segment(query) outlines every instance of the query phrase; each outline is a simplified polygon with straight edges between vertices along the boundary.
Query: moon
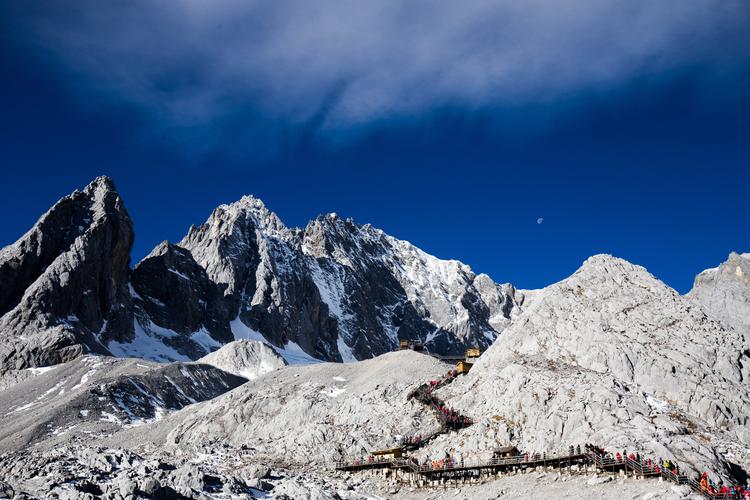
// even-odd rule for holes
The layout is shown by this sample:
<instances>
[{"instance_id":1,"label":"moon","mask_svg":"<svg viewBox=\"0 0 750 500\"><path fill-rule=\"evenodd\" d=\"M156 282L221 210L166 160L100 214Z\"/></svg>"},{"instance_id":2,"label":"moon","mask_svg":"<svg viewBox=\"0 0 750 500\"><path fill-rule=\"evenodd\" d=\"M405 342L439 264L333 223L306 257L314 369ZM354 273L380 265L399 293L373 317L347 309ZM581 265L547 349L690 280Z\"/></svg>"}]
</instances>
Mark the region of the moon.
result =
<instances>
[{"instance_id":1,"label":"moon","mask_svg":"<svg viewBox=\"0 0 750 500\"><path fill-rule=\"evenodd\" d=\"M544 218L540 217L541 218L538 218L536 222L537 222L538 225L540 225L544 222Z\"/></svg>"}]
</instances>

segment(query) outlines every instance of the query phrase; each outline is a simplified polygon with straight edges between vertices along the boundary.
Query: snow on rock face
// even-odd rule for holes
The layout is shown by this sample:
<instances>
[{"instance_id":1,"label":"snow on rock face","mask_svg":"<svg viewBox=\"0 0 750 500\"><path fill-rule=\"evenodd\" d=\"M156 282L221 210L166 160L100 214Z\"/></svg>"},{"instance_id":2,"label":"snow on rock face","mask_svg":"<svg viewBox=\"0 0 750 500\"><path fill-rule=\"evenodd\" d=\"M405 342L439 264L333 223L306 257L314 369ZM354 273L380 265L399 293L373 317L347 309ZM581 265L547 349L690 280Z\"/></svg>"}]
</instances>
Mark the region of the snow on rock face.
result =
<instances>
[{"instance_id":1,"label":"snow on rock face","mask_svg":"<svg viewBox=\"0 0 750 500\"><path fill-rule=\"evenodd\" d=\"M132 224L110 179L103 177L58 202L24 237L0 251L0 371L62 362L88 352L144 356L158 361L196 359L235 339L233 322L237 320L298 360L356 361L394 350L400 339L422 340L435 353L456 354L473 345L485 349L510 322L523 298L511 285L498 285L485 275L475 275L468 266L456 261L440 260L369 225L359 225L332 214L318 217L303 229L289 229L257 199L247 196L232 204L218 206L204 224L192 228L180 244L161 243L130 272L128 266L133 237Z\"/></svg>"},{"instance_id":2,"label":"snow on rock face","mask_svg":"<svg viewBox=\"0 0 750 500\"><path fill-rule=\"evenodd\" d=\"M123 351L128 355L141 355L143 344L163 344L159 354L170 360L196 359L234 339L227 320L231 308L224 299L223 291L224 287L210 280L205 270L196 262L189 251L164 241L159 245L132 270L131 277L132 296L136 321L136 337L130 345L109 346L116 355ZM165 360L152 356L144 356L156 360Z\"/></svg>"},{"instance_id":3,"label":"snow on rock face","mask_svg":"<svg viewBox=\"0 0 750 500\"><path fill-rule=\"evenodd\" d=\"M132 337L128 289L129 257L133 239L132 223L111 180L100 176L81 191L77 191L59 201L20 239L0 251L0 371L52 364L66 361L86 352L107 352L102 343L112 339L125 340Z\"/></svg>"},{"instance_id":4,"label":"snow on rock face","mask_svg":"<svg viewBox=\"0 0 750 500\"><path fill-rule=\"evenodd\" d=\"M636 449L648 453L724 472L724 465L706 436L725 435L749 448L750 395L747 388L750 372L747 341L740 334L708 318L702 309L653 277L644 269L609 255L592 256L572 277L537 292L532 303L479 360L467 377L442 390L449 404L463 409L479 423L462 432L463 448L472 450L487 449L489 439L501 443L512 442L527 450L565 449L572 444L597 443L606 447ZM455 446L455 441L441 446Z\"/></svg>"},{"instance_id":5,"label":"snow on rock face","mask_svg":"<svg viewBox=\"0 0 750 500\"><path fill-rule=\"evenodd\" d=\"M750 335L750 254L739 254L732 252L726 261L716 268L704 271L696 277L693 288L688 294L690 298L701 304L711 316L726 323L741 332Z\"/></svg>"},{"instance_id":6,"label":"snow on rock face","mask_svg":"<svg viewBox=\"0 0 750 500\"><path fill-rule=\"evenodd\" d=\"M273 348L259 341L247 340L236 340L198 360L198 362L211 365L222 370L245 378L249 380L253 380L267 373L285 367L287 363Z\"/></svg>"},{"instance_id":7,"label":"snow on rock face","mask_svg":"<svg viewBox=\"0 0 750 500\"><path fill-rule=\"evenodd\" d=\"M510 322L512 312L521 298L510 285L498 285L485 275L475 275L468 266L456 261L440 260L403 241L395 239L368 225L361 226L332 214L318 217L303 229L289 229L257 199L246 197L238 202L218 207L205 224L193 228L179 245L188 250L214 283L225 286L224 293L232 321L237 315L247 327L262 334L271 344L280 347L293 342L314 358L334 361L364 359L393 350L402 338L425 341L431 350L442 353L459 353L469 346L487 347Z\"/></svg>"}]
</instances>

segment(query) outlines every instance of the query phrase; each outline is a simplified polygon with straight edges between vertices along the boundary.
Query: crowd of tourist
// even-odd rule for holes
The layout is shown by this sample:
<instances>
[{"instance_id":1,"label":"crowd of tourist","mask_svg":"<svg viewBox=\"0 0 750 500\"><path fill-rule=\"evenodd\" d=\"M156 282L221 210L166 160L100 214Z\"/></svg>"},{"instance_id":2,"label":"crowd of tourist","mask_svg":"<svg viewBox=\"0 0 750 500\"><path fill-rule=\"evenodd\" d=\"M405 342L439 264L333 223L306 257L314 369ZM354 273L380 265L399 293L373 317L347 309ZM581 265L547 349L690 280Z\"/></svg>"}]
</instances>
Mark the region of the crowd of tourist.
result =
<instances>
[{"instance_id":1,"label":"crowd of tourist","mask_svg":"<svg viewBox=\"0 0 750 500\"><path fill-rule=\"evenodd\" d=\"M471 419L462 415L455 410L447 406L441 399L434 395L433 391L438 388L451 382L459 373L455 370L451 370L441 380L432 380L425 384L420 385L412 394L413 397L424 404L433 408L436 412L438 417L445 426L454 429L466 427L472 424Z\"/></svg>"},{"instance_id":2,"label":"crowd of tourist","mask_svg":"<svg viewBox=\"0 0 750 500\"><path fill-rule=\"evenodd\" d=\"M663 460L659 458L653 461L650 457L641 457L639 453L623 451L609 452L602 448L587 444L586 448L610 463L625 463L636 468L643 474L658 474L666 476L678 483L687 483L699 490L701 494L709 498L733 500L750 500L750 489L736 485L726 485L720 479L717 484L710 478L707 472L703 472L698 479L690 479L685 472L676 461L667 459Z\"/></svg>"},{"instance_id":3,"label":"crowd of tourist","mask_svg":"<svg viewBox=\"0 0 750 500\"><path fill-rule=\"evenodd\" d=\"M418 434L414 436L403 436L400 441L401 446L419 446L422 440L420 434Z\"/></svg>"}]
</instances>

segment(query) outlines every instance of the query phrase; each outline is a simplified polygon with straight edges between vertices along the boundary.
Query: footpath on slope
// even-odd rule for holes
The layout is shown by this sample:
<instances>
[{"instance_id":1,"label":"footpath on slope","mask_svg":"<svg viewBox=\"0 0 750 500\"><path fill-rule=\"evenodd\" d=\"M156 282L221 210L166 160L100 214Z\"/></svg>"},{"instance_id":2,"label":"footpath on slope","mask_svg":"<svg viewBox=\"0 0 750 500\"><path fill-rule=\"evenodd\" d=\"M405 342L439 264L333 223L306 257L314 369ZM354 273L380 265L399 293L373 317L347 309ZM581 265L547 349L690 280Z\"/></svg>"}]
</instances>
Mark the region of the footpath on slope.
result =
<instances>
[{"instance_id":1,"label":"footpath on slope","mask_svg":"<svg viewBox=\"0 0 750 500\"><path fill-rule=\"evenodd\" d=\"M704 472L698 479L690 478L677 464L667 460L661 461L626 452L612 454L595 445L586 444L583 451L580 446L570 446L567 453L556 454L538 453L531 454L527 453L504 457L493 456L491 460L456 461L449 457L439 460L426 461L420 465L416 459L407 456L386 458L370 455L366 459L358 458L351 461L340 461L335 463L335 470L351 472L378 469L390 469L404 472L431 484L435 481L477 479L485 476L507 472L523 471L540 467L572 470L575 465L578 469L592 465L599 471L606 473L625 473L641 479L659 477L679 485L686 485L694 492L706 498L721 500L750 500L750 490L739 486L715 485ZM439 435L464 428L473 424L472 420L447 405L432 392L454 381L459 373L453 369L442 379L422 384L408 395L408 399L415 399L434 412L441 424L440 429L427 437L417 436L404 438L400 448L404 453L420 448Z\"/></svg>"}]
</instances>

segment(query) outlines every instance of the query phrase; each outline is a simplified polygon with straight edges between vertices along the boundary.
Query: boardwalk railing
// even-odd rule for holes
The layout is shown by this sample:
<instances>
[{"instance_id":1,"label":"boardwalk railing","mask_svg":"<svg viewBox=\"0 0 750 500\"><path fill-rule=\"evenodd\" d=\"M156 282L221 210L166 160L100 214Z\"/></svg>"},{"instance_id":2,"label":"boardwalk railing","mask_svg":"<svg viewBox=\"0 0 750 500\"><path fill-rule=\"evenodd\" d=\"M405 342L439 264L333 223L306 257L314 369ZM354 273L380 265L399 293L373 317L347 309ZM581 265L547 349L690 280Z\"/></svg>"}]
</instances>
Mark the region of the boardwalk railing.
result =
<instances>
[{"instance_id":1,"label":"boardwalk railing","mask_svg":"<svg viewBox=\"0 0 750 500\"><path fill-rule=\"evenodd\" d=\"M398 468L406 468L418 473L426 473L442 471L452 471L472 469L489 469L513 466L523 467L565 464L569 462L584 460L585 455L576 453L555 455L538 454L532 455L526 454L503 458L494 458L487 460L447 460L438 465L431 463L419 464L413 460L401 458L382 460L358 460L346 462L335 462L335 468L341 470L362 469L383 467Z\"/></svg>"}]
</instances>

